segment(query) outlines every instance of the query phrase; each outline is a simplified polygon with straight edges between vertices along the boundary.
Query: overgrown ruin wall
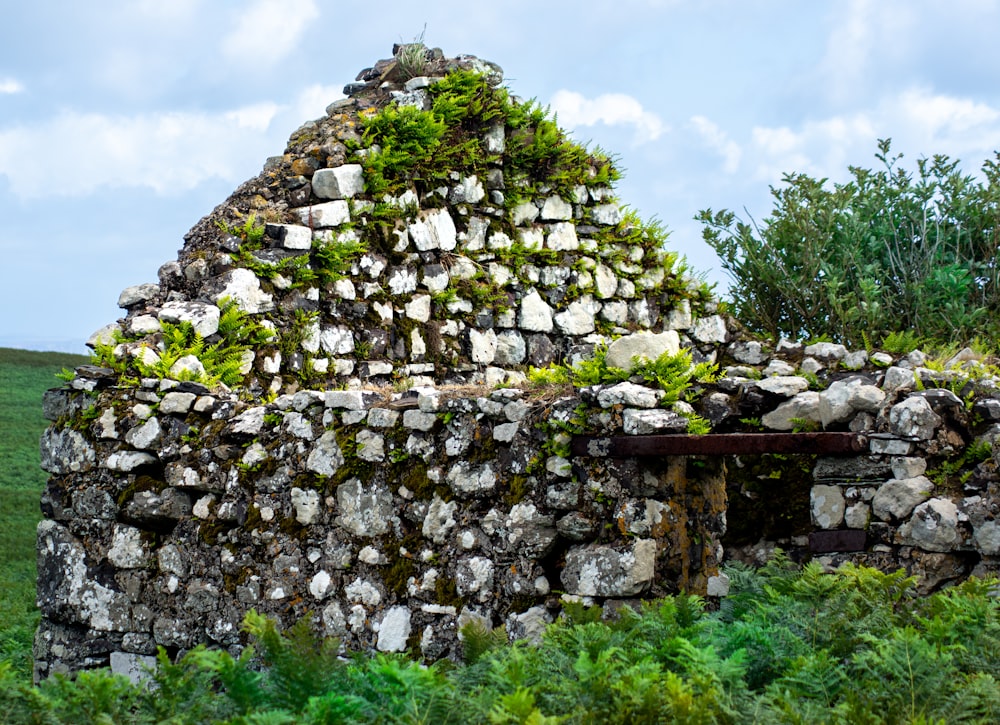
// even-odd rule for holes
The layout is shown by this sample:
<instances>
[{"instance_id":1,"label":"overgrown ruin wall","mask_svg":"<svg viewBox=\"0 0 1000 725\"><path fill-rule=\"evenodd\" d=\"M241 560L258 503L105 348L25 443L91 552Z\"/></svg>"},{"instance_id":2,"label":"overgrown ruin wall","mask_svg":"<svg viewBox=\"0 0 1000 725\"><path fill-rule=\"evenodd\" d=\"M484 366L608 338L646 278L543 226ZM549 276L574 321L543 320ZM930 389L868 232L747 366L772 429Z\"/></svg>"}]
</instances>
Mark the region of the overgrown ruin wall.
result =
<instances>
[{"instance_id":1,"label":"overgrown ruin wall","mask_svg":"<svg viewBox=\"0 0 1000 725\"><path fill-rule=\"evenodd\" d=\"M350 96L292 134L288 149L189 232L178 259L160 268L159 283L130 287L118 299L126 317L93 337L97 360L47 397L41 465L50 473L38 538L41 623L36 640L36 676L108 664L127 673L163 647L173 654L203 643L239 649L243 616L251 608L289 624L312 611L316 628L354 648L414 652L429 659L457 655L462 623L505 624L511 636L535 636L567 598L601 603L662 595L682 588L715 596L726 591L720 570L728 518L733 552L750 559L778 543L795 554L810 552L810 530L863 532L859 552L831 551L831 542L859 542L858 535L812 537L812 553L920 572L931 586L995 568L1000 542L995 518L996 479L990 446L1000 427L1000 404L992 371L966 352L947 370L925 368L918 352L905 357L783 343L771 350L745 337L663 248L663 233L620 208L610 161L567 140L543 114L507 94L494 64L405 45L346 88ZM686 432L700 414L715 433L816 427L865 433L868 449L862 456L788 459L699 457L621 458L569 455L571 437ZM589 386L525 384L528 367L588 360L601 345L620 367L685 348L695 362L718 361L722 378L690 385L686 400L664 407L664 391L643 379Z\"/></svg>"}]
</instances>

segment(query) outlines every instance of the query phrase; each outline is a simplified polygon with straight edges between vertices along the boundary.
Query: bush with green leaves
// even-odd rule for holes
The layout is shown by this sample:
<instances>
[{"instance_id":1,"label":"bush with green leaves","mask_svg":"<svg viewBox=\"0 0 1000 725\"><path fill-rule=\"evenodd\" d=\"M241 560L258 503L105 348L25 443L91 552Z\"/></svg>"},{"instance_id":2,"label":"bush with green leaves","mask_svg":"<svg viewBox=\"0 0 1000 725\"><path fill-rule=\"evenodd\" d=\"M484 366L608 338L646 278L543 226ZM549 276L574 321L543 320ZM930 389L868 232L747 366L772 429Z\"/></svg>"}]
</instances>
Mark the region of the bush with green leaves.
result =
<instances>
[{"instance_id":1,"label":"bush with green leaves","mask_svg":"<svg viewBox=\"0 0 1000 725\"><path fill-rule=\"evenodd\" d=\"M224 651L195 648L173 664L163 652L147 686L101 671L84 672L72 679L56 674L34 689L13 676L8 665L0 664L0 720L6 723L479 723L839 723L996 723L1000 717L1000 609L996 580L972 580L925 598L916 596L915 578L847 564L831 575L814 563L799 568L780 555L762 569L731 568L732 593L711 613L700 597L684 594L643 604L639 612L625 607L610 619L599 609L567 604L560 620L546 629L541 644L508 643L503 629L463 628L466 664L443 661L426 667L403 655L344 656L335 640L317 638L308 618L282 633L272 621L251 613L243 625L253 644L237 658Z\"/></svg>"},{"instance_id":2,"label":"bush with green leaves","mask_svg":"<svg viewBox=\"0 0 1000 725\"><path fill-rule=\"evenodd\" d=\"M1000 329L1000 269L995 260L1000 228L1000 158L983 163L980 179L960 172L959 162L941 154L917 160L915 174L899 165L900 155L891 155L890 140L879 140L877 158L883 165L876 170L850 166L851 181L834 185L798 172L784 175L782 187L771 189L775 207L761 225L740 220L732 211L703 210L697 217L704 225L703 237L716 251L733 282L730 292L735 315L752 330L775 338L814 339L820 337L860 346L865 332L877 341L892 333L904 332L933 341L967 340L979 335L995 338Z\"/></svg>"}]
</instances>

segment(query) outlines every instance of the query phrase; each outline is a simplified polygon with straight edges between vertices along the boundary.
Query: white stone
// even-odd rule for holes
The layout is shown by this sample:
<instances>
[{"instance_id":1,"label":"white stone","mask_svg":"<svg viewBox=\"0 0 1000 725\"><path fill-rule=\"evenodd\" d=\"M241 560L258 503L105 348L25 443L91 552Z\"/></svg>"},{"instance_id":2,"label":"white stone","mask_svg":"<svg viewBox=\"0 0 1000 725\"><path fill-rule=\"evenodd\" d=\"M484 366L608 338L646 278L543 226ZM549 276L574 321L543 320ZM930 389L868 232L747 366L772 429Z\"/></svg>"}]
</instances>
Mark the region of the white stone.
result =
<instances>
[{"instance_id":1,"label":"white stone","mask_svg":"<svg viewBox=\"0 0 1000 725\"><path fill-rule=\"evenodd\" d=\"M364 191L363 169L360 164L346 164L339 167L320 169L315 172L312 178L312 186L313 192L317 197L325 199L344 199L352 197Z\"/></svg>"},{"instance_id":2,"label":"white stone","mask_svg":"<svg viewBox=\"0 0 1000 725\"><path fill-rule=\"evenodd\" d=\"M540 219L548 221L570 220L573 216L573 209L572 204L566 202L560 197L556 195L552 195L546 199L541 209Z\"/></svg>"},{"instance_id":3,"label":"white stone","mask_svg":"<svg viewBox=\"0 0 1000 725\"><path fill-rule=\"evenodd\" d=\"M296 520L305 527L316 522L320 513L320 497L317 491L309 489L301 489L294 486L290 492L290 497L293 505L296 511Z\"/></svg>"},{"instance_id":4,"label":"white stone","mask_svg":"<svg viewBox=\"0 0 1000 725\"><path fill-rule=\"evenodd\" d=\"M804 355L812 357L825 362L838 361L843 359L847 354L847 350L844 345L826 342L821 342L806 346L804 350Z\"/></svg>"},{"instance_id":5,"label":"white stone","mask_svg":"<svg viewBox=\"0 0 1000 725\"><path fill-rule=\"evenodd\" d=\"M656 407L664 395L664 391L632 383L627 381L603 388L597 393L597 402L603 408L609 408L615 405L624 405L632 408L651 409Z\"/></svg>"},{"instance_id":6,"label":"white stone","mask_svg":"<svg viewBox=\"0 0 1000 725\"><path fill-rule=\"evenodd\" d=\"M431 299L430 295L415 295L409 302L404 305L405 314L407 318L420 322L426 322L430 319L431 309Z\"/></svg>"},{"instance_id":7,"label":"white stone","mask_svg":"<svg viewBox=\"0 0 1000 725\"><path fill-rule=\"evenodd\" d=\"M546 247L551 250L556 251L571 251L579 248L579 242L576 233L575 225L571 222L560 222L553 225L546 239Z\"/></svg>"},{"instance_id":8,"label":"white stone","mask_svg":"<svg viewBox=\"0 0 1000 725\"><path fill-rule=\"evenodd\" d=\"M309 590L311 595L318 600L322 600L328 596L332 588L332 581L329 573L324 570L319 570L312 578L309 583Z\"/></svg>"},{"instance_id":9,"label":"white stone","mask_svg":"<svg viewBox=\"0 0 1000 725\"><path fill-rule=\"evenodd\" d=\"M401 266L390 271L387 284L393 295L401 295L411 293L415 291L417 287L417 275L416 271Z\"/></svg>"},{"instance_id":10,"label":"white stone","mask_svg":"<svg viewBox=\"0 0 1000 725\"><path fill-rule=\"evenodd\" d=\"M662 433L672 433L683 432L687 430L688 419L677 413L665 410L631 409L626 409L623 414L623 430L626 435L642 435Z\"/></svg>"},{"instance_id":11,"label":"white stone","mask_svg":"<svg viewBox=\"0 0 1000 725\"><path fill-rule=\"evenodd\" d=\"M885 392L890 393L902 390L911 390L915 388L916 382L915 376L912 370L900 367L889 367L885 373L882 388Z\"/></svg>"},{"instance_id":12,"label":"white stone","mask_svg":"<svg viewBox=\"0 0 1000 725\"><path fill-rule=\"evenodd\" d=\"M389 608L385 613L379 625L376 647L380 652L402 652L406 650L407 642L411 633L411 610L406 606L399 605Z\"/></svg>"},{"instance_id":13,"label":"white stone","mask_svg":"<svg viewBox=\"0 0 1000 725\"><path fill-rule=\"evenodd\" d=\"M457 204L477 204L485 197L486 193L481 181L474 175L469 175L462 178L459 184L452 188L449 197L450 203Z\"/></svg>"},{"instance_id":14,"label":"white stone","mask_svg":"<svg viewBox=\"0 0 1000 725\"><path fill-rule=\"evenodd\" d=\"M584 296L570 303L566 309L554 315L554 321L559 330L565 334L574 335L586 335L596 330L595 319L596 315L600 308L600 303L596 302L589 294Z\"/></svg>"},{"instance_id":15,"label":"white stone","mask_svg":"<svg viewBox=\"0 0 1000 725\"><path fill-rule=\"evenodd\" d=\"M456 464L450 469L447 475L448 484L460 495L469 496L488 492L494 490L497 479L490 463L479 465L463 461Z\"/></svg>"},{"instance_id":16,"label":"white stone","mask_svg":"<svg viewBox=\"0 0 1000 725\"><path fill-rule=\"evenodd\" d=\"M145 450L151 449L159 442L162 435L162 429L158 419L153 417L143 424L130 429L125 435L125 442L135 448Z\"/></svg>"},{"instance_id":17,"label":"white stone","mask_svg":"<svg viewBox=\"0 0 1000 725\"><path fill-rule=\"evenodd\" d=\"M104 467L110 470L124 472L130 472L139 467L145 465L155 462L158 459L153 455L149 453L136 451L117 451L108 456L104 463Z\"/></svg>"},{"instance_id":18,"label":"white stone","mask_svg":"<svg viewBox=\"0 0 1000 725\"><path fill-rule=\"evenodd\" d=\"M663 354L676 355L680 352L680 342L678 333L672 329L661 333L639 332L619 338L609 344L605 361L607 366L629 370L633 370L633 359L648 362L653 362Z\"/></svg>"},{"instance_id":19,"label":"white stone","mask_svg":"<svg viewBox=\"0 0 1000 725\"><path fill-rule=\"evenodd\" d=\"M184 415L189 412L197 396L192 393L168 392L163 397L160 404L159 411L164 414L171 414Z\"/></svg>"},{"instance_id":20,"label":"white stone","mask_svg":"<svg viewBox=\"0 0 1000 725\"><path fill-rule=\"evenodd\" d=\"M617 204L611 203L610 204L598 205L591 208L591 218L594 223L601 225L617 225L625 218L620 208Z\"/></svg>"},{"instance_id":21,"label":"white stone","mask_svg":"<svg viewBox=\"0 0 1000 725\"><path fill-rule=\"evenodd\" d=\"M426 212L422 212L419 218L407 227L411 240L418 251L429 251L435 249L447 251L453 250L457 244L457 231L453 220L447 209L443 208Z\"/></svg>"},{"instance_id":22,"label":"white stone","mask_svg":"<svg viewBox=\"0 0 1000 725\"><path fill-rule=\"evenodd\" d=\"M690 332L691 337L698 342L706 344L713 343L725 343L728 338L728 334L725 319L720 315L712 315L707 317L698 319L693 323Z\"/></svg>"},{"instance_id":23,"label":"white stone","mask_svg":"<svg viewBox=\"0 0 1000 725\"><path fill-rule=\"evenodd\" d=\"M551 307L544 301L536 290L532 289L530 293L521 300L519 315L519 326L522 330L537 332L551 332L553 328L553 313Z\"/></svg>"},{"instance_id":24,"label":"white stone","mask_svg":"<svg viewBox=\"0 0 1000 725\"><path fill-rule=\"evenodd\" d=\"M516 205L511 211L511 220L514 225L517 226L527 223L532 223L539 215L539 209L533 202L527 201Z\"/></svg>"},{"instance_id":25,"label":"white stone","mask_svg":"<svg viewBox=\"0 0 1000 725\"><path fill-rule=\"evenodd\" d=\"M346 355L354 352L355 348L355 343L353 335L350 329L344 326L339 326L335 327L325 327L321 329L320 336L320 346L323 351L331 355Z\"/></svg>"},{"instance_id":26,"label":"white stone","mask_svg":"<svg viewBox=\"0 0 1000 725\"><path fill-rule=\"evenodd\" d=\"M455 515L458 508L458 503L454 501L446 502L441 499L436 494L428 507L427 513L423 520L422 529L423 535L438 544L442 544L446 541L448 533L456 524Z\"/></svg>"},{"instance_id":27,"label":"white stone","mask_svg":"<svg viewBox=\"0 0 1000 725\"><path fill-rule=\"evenodd\" d=\"M162 322L177 324L184 322L191 323L196 333L203 337L208 337L218 331L220 315L220 310L217 306L199 302L188 301L190 302L174 301L165 304L158 313L158 319Z\"/></svg>"},{"instance_id":28,"label":"white stone","mask_svg":"<svg viewBox=\"0 0 1000 725\"><path fill-rule=\"evenodd\" d=\"M804 378L796 376L783 376L781 377L769 377L755 382L754 386L763 391L784 397L791 397L809 389L809 382Z\"/></svg>"},{"instance_id":29,"label":"white stone","mask_svg":"<svg viewBox=\"0 0 1000 725\"><path fill-rule=\"evenodd\" d=\"M566 563L560 578L567 594L579 596L624 597L637 595L649 587L655 575L656 541L652 539L636 539L630 549L622 552L607 546L581 546L571 548L566 555Z\"/></svg>"},{"instance_id":30,"label":"white stone","mask_svg":"<svg viewBox=\"0 0 1000 725\"><path fill-rule=\"evenodd\" d=\"M297 209L296 212L303 224L314 229L335 227L345 224L350 221L349 203L345 200L337 200Z\"/></svg>"},{"instance_id":31,"label":"white stone","mask_svg":"<svg viewBox=\"0 0 1000 725\"><path fill-rule=\"evenodd\" d=\"M279 242L281 247L288 250L306 251L311 249L313 238L313 232L310 227L301 225L285 224L267 224L267 230L268 234L276 238Z\"/></svg>"},{"instance_id":32,"label":"white stone","mask_svg":"<svg viewBox=\"0 0 1000 725\"><path fill-rule=\"evenodd\" d=\"M470 353L470 358L474 363L481 364L489 364L493 362L496 356L498 344L498 339L496 334L493 329L488 329L485 333L471 327L469 331Z\"/></svg>"}]
</instances>

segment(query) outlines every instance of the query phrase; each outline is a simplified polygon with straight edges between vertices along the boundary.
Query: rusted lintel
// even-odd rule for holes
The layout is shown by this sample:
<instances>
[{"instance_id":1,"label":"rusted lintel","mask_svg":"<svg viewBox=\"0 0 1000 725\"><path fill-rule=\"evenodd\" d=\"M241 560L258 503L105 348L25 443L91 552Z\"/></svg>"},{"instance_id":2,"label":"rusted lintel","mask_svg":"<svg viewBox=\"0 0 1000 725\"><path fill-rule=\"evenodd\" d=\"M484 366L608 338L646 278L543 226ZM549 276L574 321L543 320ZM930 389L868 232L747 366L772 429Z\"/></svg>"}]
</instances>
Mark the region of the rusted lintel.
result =
<instances>
[{"instance_id":1,"label":"rusted lintel","mask_svg":"<svg viewBox=\"0 0 1000 725\"><path fill-rule=\"evenodd\" d=\"M744 433L693 435L679 434L599 437L575 436L571 448L574 455L598 457L623 457L681 455L718 455L775 453L796 454L842 454L857 453L867 450L867 439L863 434L843 432L810 432L806 433Z\"/></svg>"}]
</instances>

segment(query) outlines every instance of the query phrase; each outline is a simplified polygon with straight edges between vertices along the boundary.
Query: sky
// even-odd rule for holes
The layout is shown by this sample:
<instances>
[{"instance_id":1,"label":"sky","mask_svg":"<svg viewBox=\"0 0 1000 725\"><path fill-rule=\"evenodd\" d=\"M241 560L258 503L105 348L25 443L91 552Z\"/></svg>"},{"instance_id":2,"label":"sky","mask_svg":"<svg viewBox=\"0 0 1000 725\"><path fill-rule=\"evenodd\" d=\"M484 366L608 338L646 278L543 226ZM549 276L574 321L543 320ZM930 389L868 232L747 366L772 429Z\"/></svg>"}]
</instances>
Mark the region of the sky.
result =
<instances>
[{"instance_id":1,"label":"sky","mask_svg":"<svg viewBox=\"0 0 1000 725\"><path fill-rule=\"evenodd\" d=\"M282 154L289 135L305 121L320 117L359 71L390 55L393 43L422 39L448 56L471 54L501 64L512 93L547 104L576 139L615 153L625 172L618 195L645 218L658 218L671 232L668 243L724 295L729 281L693 218L702 208L731 209L743 218L765 219L771 207L769 190L791 171L844 182L848 165L874 167L877 138L891 138L905 165L941 152L962 160L962 169L972 174L1000 148L1000 0L591 0L381 1L374 5L336 0L42 0L8 4L0 30L0 346L81 352L89 334L124 315L115 303L122 288L156 280L158 266L175 258L187 231L245 180L259 173L267 156Z\"/></svg>"}]
</instances>

